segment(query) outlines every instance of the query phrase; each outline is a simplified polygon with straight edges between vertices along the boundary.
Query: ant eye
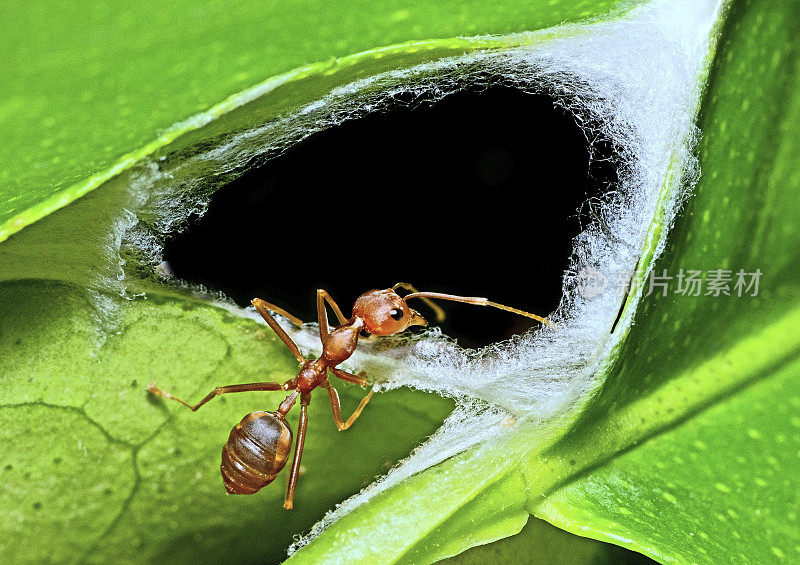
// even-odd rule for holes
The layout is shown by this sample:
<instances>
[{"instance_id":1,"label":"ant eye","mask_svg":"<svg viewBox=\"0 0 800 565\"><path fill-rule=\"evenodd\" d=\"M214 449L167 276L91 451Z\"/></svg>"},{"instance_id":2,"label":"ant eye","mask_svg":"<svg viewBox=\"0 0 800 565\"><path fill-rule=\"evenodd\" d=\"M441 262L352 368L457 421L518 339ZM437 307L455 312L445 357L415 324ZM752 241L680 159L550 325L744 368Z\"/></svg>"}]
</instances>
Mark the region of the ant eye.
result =
<instances>
[{"instance_id":1,"label":"ant eye","mask_svg":"<svg viewBox=\"0 0 800 565\"><path fill-rule=\"evenodd\" d=\"M389 314L393 319L398 320L398 321L402 319L404 315L404 311L401 309L392 309L389 313Z\"/></svg>"}]
</instances>

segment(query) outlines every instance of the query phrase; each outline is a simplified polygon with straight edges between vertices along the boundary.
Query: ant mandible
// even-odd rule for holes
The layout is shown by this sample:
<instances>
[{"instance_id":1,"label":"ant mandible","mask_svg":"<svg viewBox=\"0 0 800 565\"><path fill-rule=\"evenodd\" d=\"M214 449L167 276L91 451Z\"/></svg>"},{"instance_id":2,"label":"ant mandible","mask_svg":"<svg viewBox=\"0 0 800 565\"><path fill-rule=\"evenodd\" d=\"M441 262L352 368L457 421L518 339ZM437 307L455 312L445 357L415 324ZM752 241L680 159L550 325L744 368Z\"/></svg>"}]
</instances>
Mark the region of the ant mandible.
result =
<instances>
[{"instance_id":1,"label":"ant mandible","mask_svg":"<svg viewBox=\"0 0 800 565\"><path fill-rule=\"evenodd\" d=\"M337 304L325 290L317 290L317 310L322 353L318 359L307 360L292 339L267 310L276 312L299 326L303 324L301 320L282 309L259 298L253 299L252 304L300 363L300 370L297 376L283 383L267 382L231 385L216 388L196 404L192 405L152 384L146 389L152 394L176 401L195 411L215 397L224 394L254 391L291 391L275 412L258 411L248 414L233 429L222 451L221 471L226 489L230 494L253 494L274 480L286 463L292 442L292 433L286 422L286 416L300 396L301 411L292 465L284 505L287 510L292 508L307 428L307 410L313 389L323 386L328 392L334 421L339 431L347 430L360 415L374 393L374 389L362 399L355 411L346 421L342 420L339 394L328 380L328 371L343 381L365 386L367 379L336 368L354 353L362 332L379 336L387 336L399 333L414 325L426 326L427 322L420 314L408 306L407 301L419 297L433 310L439 323L444 319L444 311L429 299L439 299L497 308L534 319L549 326L549 319L477 297L467 297L431 292L419 292L409 283L398 283L389 289L366 291L355 300L351 318L346 318ZM340 325L330 330L326 309L326 303L332 308ZM412 293L402 297L396 291L401 288Z\"/></svg>"}]
</instances>

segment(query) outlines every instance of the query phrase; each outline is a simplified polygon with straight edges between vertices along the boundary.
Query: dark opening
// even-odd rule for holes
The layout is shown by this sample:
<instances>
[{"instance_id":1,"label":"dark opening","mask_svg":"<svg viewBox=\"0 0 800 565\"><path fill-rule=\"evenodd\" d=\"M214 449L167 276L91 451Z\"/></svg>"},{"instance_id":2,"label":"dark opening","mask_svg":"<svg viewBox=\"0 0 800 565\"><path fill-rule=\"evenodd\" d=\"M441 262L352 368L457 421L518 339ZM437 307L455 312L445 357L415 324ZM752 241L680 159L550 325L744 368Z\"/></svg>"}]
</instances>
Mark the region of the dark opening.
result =
<instances>
[{"instance_id":1,"label":"dark opening","mask_svg":"<svg viewBox=\"0 0 800 565\"><path fill-rule=\"evenodd\" d=\"M315 321L315 288L327 288L348 315L355 296L368 289L388 287L399 281L411 282L419 289L482 297L543 315L549 314L560 301L562 279L581 223L578 211L587 198L601 194L617 180L609 143L593 138L595 158L590 167L587 140L570 113L555 106L551 98L499 85L455 93L436 103L410 108L400 104L314 135L282 155L253 170L216 193L206 214L166 242L165 257L177 277L224 293L243 306L256 295L279 305L307 321ZM505 312L450 302L442 304L449 316L442 329L466 347L485 345L526 331L534 322Z\"/></svg>"}]
</instances>

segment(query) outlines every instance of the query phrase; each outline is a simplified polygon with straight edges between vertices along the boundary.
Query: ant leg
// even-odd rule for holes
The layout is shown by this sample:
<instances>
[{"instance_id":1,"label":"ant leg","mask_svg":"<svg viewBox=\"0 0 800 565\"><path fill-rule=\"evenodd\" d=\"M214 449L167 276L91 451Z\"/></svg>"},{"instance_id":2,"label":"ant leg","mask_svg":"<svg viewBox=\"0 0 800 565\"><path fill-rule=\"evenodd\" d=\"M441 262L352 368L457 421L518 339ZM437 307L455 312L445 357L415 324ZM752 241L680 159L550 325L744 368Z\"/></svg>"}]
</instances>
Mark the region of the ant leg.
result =
<instances>
[{"instance_id":1,"label":"ant leg","mask_svg":"<svg viewBox=\"0 0 800 565\"><path fill-rule=\"evenodd\" d=\"M262 306L268 310L277 313L282 316L288 319L293 323L298 326L302 326L304 322L284 309L277 306L262 299L257 299Z\"/></svg>"},{"instance_id":2,"label":"ant leg","mask_svg":"<svg viewBox=\"0 0 800 565\"><path fill-rule=\"evenodd\" d=\"M433 310L437 322L442 323L446 318L446 313L442 308L429 299L424 297L420 297L426 305ZM412 284L405 282L397 282L391 289L396 291L399 287L412 293L420 293Z\"/></svg>"},{"instance_id":3,"label":"ant leg","mask_svg":"<svg viewBox=\"0 0 800 565\"><path fill-rule=\"evenodd\" d=\"M278 336L286 345L299 362L303 364L306 360L302 355L294 342L286 332L267 310L268 303L258 298L252 300L252 303L259 313Z\"/></svg>"},{"instance_id":4,"label":"ant leg","mask_svg":"<svg viewBox=\"0 0 800 565\"><path fill-rule=\"evenodd\" d=\"M344 315L336 302L328 292L322 289L318 289L318 305L320 302L320 295L330 305L334 312L340 324L344 324L349 320Z\"/></svg>"},{"instance_id":5,"label":"ant leg","mask_svg":"<svg viewBox=\"0 0 800 565\"><path fill-rule=\"evenodd\" d=\"M349 417L347 421L343 421L341 417L341 407L338 392L328 381L320 385L328 390L334 421L339 431L344 431L351 427L354 422L360 415L364 408L371 398L374 393L374 389L370 391L368 395L363 398L353 414Z\"/></svg>"},{"instance_id":6,"label":"ant leg","mask_svg":"<svg viewBox=\"0 0 800 565\"><path fill-rule=\"evenodd\" d=\"M242 384L217 387L195 405L190 404L180 398L158 388L154 382L147 386L147 391L154 395L163 397L180 403L188 407L193 411L197 411L200 407L219 395L232 393L256 391L269 391L284 390L284 385L274 382L269 382Z\"/></svg>"},{"instance_id":7,"label":"ant leg","mask_svg":"<svg viewBox=\"0 0 800 565\"><path fill-rule=\"evenodd\" d=\"M345 324L347 320L338 305L328 292L323 289L317 289L317 308L320 338L324 342L329 333L329 328L327 314L325 307L325 301L329 304L333 310L340 324Z\"/></svg>"},{"instance_id":8,"label":"ant leg","mask_svg":"<svg viewBox=\"0 0 800 565\"><path fill-rule=\"evenodd\" d=\"M335 368L328 368L335 376L344 381L356 384L362 387L366 386L368 383L367 379L357 375L352 374L341 369Z\"/></svg>"},{"instance_id":9,"label":"ant leg","mask_svg":"<svg viewBox=\"0 0 800 565\"><path fill-rule=\"evenodd\" d=\"M308 417L307 412L307 408L311 398L310 393L303 393L301 397L301 412L298 427L297 439L294 454L284 505L284 509L292 509L294 496L297 483L306 434Z\"/></svg>"}]
</instances>

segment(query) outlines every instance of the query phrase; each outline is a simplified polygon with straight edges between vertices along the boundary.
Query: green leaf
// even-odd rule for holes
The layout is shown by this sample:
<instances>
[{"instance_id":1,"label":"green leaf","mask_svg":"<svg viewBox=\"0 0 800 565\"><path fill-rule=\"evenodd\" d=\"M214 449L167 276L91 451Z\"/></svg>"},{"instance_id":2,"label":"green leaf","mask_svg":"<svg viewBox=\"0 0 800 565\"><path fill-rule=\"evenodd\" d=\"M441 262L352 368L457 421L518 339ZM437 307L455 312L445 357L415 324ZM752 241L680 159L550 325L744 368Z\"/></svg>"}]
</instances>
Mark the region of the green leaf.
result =
<instances>
[{"instance_id":1,"label":"green leaf","mask_svg":"<svg viewBox=\"0 0 800 565\"><path fill-rule=\"evenodd\" d=\"M297 367L280 343L255 322L157 283L131 247L124 247L125 277L120 276L120 237L131 214L146 224L158 223L164 202L184 206L183 194L155 194L165 186L138 182L136 162L151 154L172 167L253 127L288 114L355 79L477 49L500 49L532 41L524 37L449 39L455 36L528 31L619 11L631 3L538 2L493 6L415 2L402 9L353 2L308 6L243 6L178 4L138 13L119 12L89 3L62 12L19 4L11 9L12 33L5 36L9 79L0 85L0 163L0 241L16 234L0 246L0 508L0 555L6 561L92 561L280 560L293 535L307 530L324 512L380 475L439 426L453 404L436 396L402 389L377 396L344 442L325 414L324 398L314 397L305 466L343 471L302 477L295 512L279 513L282 488L267 488L256 497L227 497L218 478L219 451L231 427L247 412L275 405L275 395L222 397L196 413L147 398L143 388L150 381L191 400L222 383L288 379ZM789 3L764 0L732 3L701 109L700 180L670 234L668 246L653 269L763 269L759 299L648 297L626 309L636 322L609 359L602 387L583 410L543 430L536 422L520 421L508 433L405 480L347 514L291 559L299 562L320 560L429 562L519 532L532 513L576 533L629 547L665 561L797 560L798 452L798 267L793 250L799 224L798 189L798 22ZM206 195L227 177L221 172L188 170L173 185L198 177L215 181L198 190ZM346 413L364 392L352 386L343 391ZM655 219L652 234L668 228Z\"/></svg>"},{"instance_id":2,"label":"green leaf","mask_svg":"<svg viewBox=\"0 0 800 565\"><path fill-rule=\"evenodd\" d=\"M178 405L149 398L144 388L150 381L188 399L199 398L218 384L288 379L295 374L297 363L279 340L254 321L196 301L153 295L120 306L114 314L113 330L104 341L98 340L96 308L84 290L48 282L23 281L1 285L0 364L0 475L2 479L0 527L5 534L0 542L0 556L11 562L83 560L101 562L126 560L147 561L225 560L235 547L237 559L281 559L295 532L307 530L331 505L355 492L407 454L416 443L433 432L450 409L450 400L405 390L378 395L345 440L330 420L326 395L315 393L310 409L309 439L302 463L310 469L337 469L313 480L301 477L294 512L281 509L284 492L280 481L251 498L226 495L219 472L220 451L233 425L252 410L273 410L281 393L255 393L220 397L195 414ZM364 390L340 386L345 412L354 409ZM290 423L295 427L297 414L290 414ZM402 419L403 427L389 424ZM281 520L264 520L276 514Z\"/></svg>"},{"instance_id":3,"label":"green leaf","mask_svg":"<svg viewBox=\"0 0 800 565\"><path fill-rule=\"evenodd\" d=\"M665 562L800 560L798 454L800 431L798 300L796 246L800 208L797 201L800 121L798 21L790 7L779 2L741 2L733 4L712 73L700 123L704 138L699 148L702 176L655 270L731 268L763 271L759 299L654 297L641 308L619 364L579 427L553 451L552 458L583 451L603 435L610 440L585 477L562 480L562 487L535 509L535 513L571 531L621 543ZM604 432L594 423L607 419ZM614 443L621 454L612 457ZM632 433L623 427L640 428Z\"/></svg>"},{"instance_id":4,"label":"green leaf","mask_svg":"<svg viewBox=\"0 0 800 565\"><path fill-rule=\"evenodd\" d=\"M514 2L495 7L479 0L405 3L401 8L388 1L305 2L301 5L247 1L198 3L194 0L182 0L168 5L138 4L135 9L81 0L56 8L28 2L5 6L6 32L0 40L5 59L0 95L0 241L46 215L74 201L174 139L251 100L256 95L298 75L328 69L340 57L408 41L407 50L423 50L460 35L505 34L533 30L618 10L625 0L536 2ZM471 48L467 40L461 50Z\"/></svg>"},{"instance_id":5,"label":"green leaf","mask_svg":"<svg viewBox=\"0 0 800 565\"><path fill-rule=\"evenodd\" d=\"M441 562L446 565L481 565L487 563L509 563L520 562L529 565L593 565L648 562L643 556L638 556L619 547L570 534L539 519L530 519L518 534L493 543L476 547Z\"/></svg>"},{"instance_id":6,"label":"green leaf","mask_svg":"<svg viewBox=\"0 0 800 565\"><path fill-rule=\"evenodd\" d=\"M767 563L781 558L795 562L800 554L800 541L797 534L798 505L796 472L800 447L800 397L797 385L800 361L794 360L768 372L757 383L712 405L707 409L601 465L586 476L555 491L536 510L537 515L569 531L629 547L663 562L749 561Z\"/></svg>"}]
</instances>

